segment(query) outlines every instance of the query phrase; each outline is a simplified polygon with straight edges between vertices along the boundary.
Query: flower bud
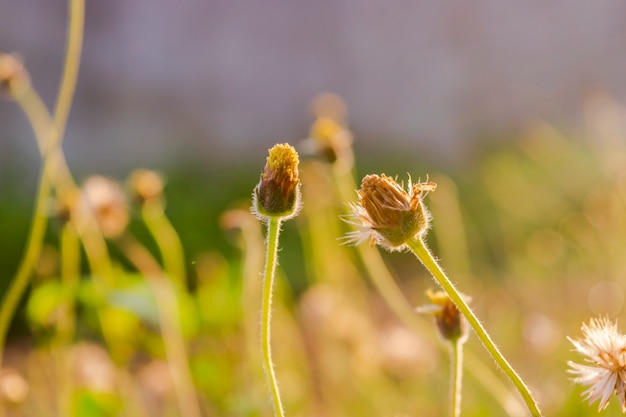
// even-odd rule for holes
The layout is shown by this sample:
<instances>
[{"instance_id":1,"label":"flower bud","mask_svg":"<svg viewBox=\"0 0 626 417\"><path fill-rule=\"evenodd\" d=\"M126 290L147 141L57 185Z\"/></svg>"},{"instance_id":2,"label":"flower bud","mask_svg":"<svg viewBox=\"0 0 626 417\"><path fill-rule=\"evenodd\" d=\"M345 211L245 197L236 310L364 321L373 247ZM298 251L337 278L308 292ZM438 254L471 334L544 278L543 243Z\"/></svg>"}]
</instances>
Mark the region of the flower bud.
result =
<instances>
[{"instance_id":1,"label":"flower bud","mask_svg":"<svg viewBox=\"0 0 626 417\"><path fill-rule=\"evenodd\" d=\"M469 325L467 321L446 293L442 291L433 292L430 288L426 293L431 303L431 304L417 308L417 311L421 313L430 313L434 316L437 327L442 338L453 343L465 343L469 335Z\"/></svg>"},{"instance_id":2,"label":"flower bud","mask_svg":"<svg viewBox=\"0 0 626 417\"><path fill-rule=\"evenodd\" d=\"M21 84L30 82L30 78L23 65L23 63L19 57L13 54L0 53L0 91L10 95L13 89Z\"/></svg>"},{"instance_id":3,"label":"flower bud","mask_svg":"<svg viewBox=\"0 0 626 417\"><path fill-rule=\"evenodd\" d=\"M300 184L298 170L299 160L298 153L290 144L277 144L269 150L266 165L259 182L253 193L253 205L252 210L261 221L270 218L280 218L285 220L295 216L301 207Z\"/></svg>"}]
</instances>

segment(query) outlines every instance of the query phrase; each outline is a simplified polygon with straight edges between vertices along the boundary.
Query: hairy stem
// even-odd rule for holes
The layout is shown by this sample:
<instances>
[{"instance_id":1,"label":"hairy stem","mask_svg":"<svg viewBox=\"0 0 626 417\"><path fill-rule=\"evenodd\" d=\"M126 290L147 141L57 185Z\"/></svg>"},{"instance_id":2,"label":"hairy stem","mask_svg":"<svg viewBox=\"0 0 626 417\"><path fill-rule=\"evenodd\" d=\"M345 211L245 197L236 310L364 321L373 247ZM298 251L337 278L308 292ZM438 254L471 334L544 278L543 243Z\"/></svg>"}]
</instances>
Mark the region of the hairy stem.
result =
<instances>
[{"instance_id":1,"label":"hairy stem","mask_svg":"<svg viewBox=\"0 0 626 417\"><path fill-rule=\"evenodd\" d=\"M271 354L271 334L270 330L271 326L272 291L276 265L277 263L277 252L281 220L277 218L269 218L267 221L268 232L267 241L267 249L262 302L262 321L261 328L262 350L263 362L267 380L270 388L275 417L280 417L284 416L277 380L274 372Z\"/></svg>"},{"instance_id":2,"label":"hairy stem","mask_svg":"<svg viewBox=\"0 0 626 417\"><path fill-rule=\"evenodd\" d=\"M450 417L459 417L461 413L462 385L463 357L463 341L455 340L450 343L451 361L451 390L450 399L451 403L450 412Z\"/></svg>"},{"instance_id":3,"label":"hairy stem","mask_svg":"<svg viewBox=\"0 0 626 417\"><path fill-rule=\"evenodd\" d=\"M529 389L517 373L502 354L473 312L434 258L424 243L419 237L408 241L407 244L414 253L448 295L468 321L486 349L502 370L516 387L534 417L541 417L541 412Z\"/></svg>"}]
</instances>

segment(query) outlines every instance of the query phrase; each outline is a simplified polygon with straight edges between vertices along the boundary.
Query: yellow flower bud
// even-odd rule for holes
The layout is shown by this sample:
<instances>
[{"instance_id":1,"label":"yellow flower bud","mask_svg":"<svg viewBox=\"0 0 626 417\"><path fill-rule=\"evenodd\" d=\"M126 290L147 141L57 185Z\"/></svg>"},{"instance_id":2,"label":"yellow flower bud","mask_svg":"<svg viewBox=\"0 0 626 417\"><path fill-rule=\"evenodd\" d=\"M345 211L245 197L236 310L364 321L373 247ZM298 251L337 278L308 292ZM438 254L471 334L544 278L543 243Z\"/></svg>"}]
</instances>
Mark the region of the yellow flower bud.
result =
<instances>
[{"instance_id":1,"label":"yellow flower bud","mask_svg":"<svg viewBox=\"0 0 626 417\"><path fill-rule=\"evenodd\" d=\"M252 210L258 218L264 220L271 217L285 219L289 219L297 214L301 206L299 173L298 175L299 156L295 149L290 144L277 144L269 150L266 165L259 182L253 193L253 205Z\"/></svg>"}]
</instances>

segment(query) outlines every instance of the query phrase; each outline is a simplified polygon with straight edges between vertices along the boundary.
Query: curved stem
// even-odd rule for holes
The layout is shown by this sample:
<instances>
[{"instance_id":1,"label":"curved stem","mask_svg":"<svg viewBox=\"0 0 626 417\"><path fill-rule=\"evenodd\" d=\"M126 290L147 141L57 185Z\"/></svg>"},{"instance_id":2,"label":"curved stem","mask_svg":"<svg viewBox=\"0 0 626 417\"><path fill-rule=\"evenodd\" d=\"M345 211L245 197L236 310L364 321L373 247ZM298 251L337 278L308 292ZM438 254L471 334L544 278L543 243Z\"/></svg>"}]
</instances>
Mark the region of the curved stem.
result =
<instances>
[{"instance_id":1,"label":"curved stem","mask_svg":"<svg viewBox=\"0 0 626 417\"><path fill-rule=\"evenodd\" d=\"M533 416L540 417L541 413L529 389L499 350L473 312L439 265L435 260L423 241L419 237L406 242L408 246L414 253L448 295L468 321L484 346L499 366L515 386L526 403Z\"/></svg>"},{"instance_id":2,"label":"curved stem","mask_svg":"<svg viewBox=\"0 0 626 417\"><path fill-rule=\"evenodd\" d=\"M450 399L451 403L450 412L451 417L459 417L461 410L462 388L463 353L463 342L456 340L451 342L450 346L451 356L451 392Z\"/></svg>"},{"instance_id":3,"label":"curved stem","mask_svg":"<svg viewBox=\"0 0 626 417\"><path fill-rule=\"evenodd\" d=\"M69 17L65 64L54 112L53 129L51 133L51 137L47 145L49 149L54 146L58 146L63 137L73 98L77 82L83 39L85 4L85 0L70 0L69 7Z\"/></svg>"},{"instance_id":4,"label":"curved stem","mask_svg":"<svg viewBox=\"0 0 626 417\"><path fill-rule=\"evenodd\" d=\"M48 198L52 191L57 161L61 154L60 147L76 83L82 44L82 37L84 22L84 0L70 0L67 51L62 80L57 102L57 111L52 128L47 133L41 125L33 125L40 147L45 141L45 150L43 154L43 161L33 217L27 243L26 251L11 285L5 296L0 309L0 362L9 326L19 303L29 283L32 270L38 259L40 254L47 225L47 210ZM30 122L34 123L35 119L30 119L34 115L27 112ZM37 117L41 117L41 111L37 110ZM47 134L46 140L42 139Z\"/></svg>"},{"instance_id":5,"label":"curved stem","mask_svg":"<svg viewBox=\"0 0 626 417\"><path fill-rule=\"evenodd\" d=\"M162 202L148 202L143 205L141 211L142 219L156 242L162 258L164 269L170 279L176 282L180 289L187 289L184 253L180 239L176 231L165 215Z\"/></svg>"},{"instance_id":6,"label":"curved stem","mask_svg":"<svg viewBox=\"0 0 626 417\"><path fill-rule=\"evenodd\" d=\"M267 251L263 289L262 308L262 322L261 326L262 352L263 360L266 376L270 388L275 417L276 416L284 417L284 413L277 382L276 376L274 372L271 356L271 339L270 326L272 298L272 290L277 260L277 256L278 240L281 220L277 218L270 218L267 222L268 231L267 242Z\"/></svg>"}]
</instances>

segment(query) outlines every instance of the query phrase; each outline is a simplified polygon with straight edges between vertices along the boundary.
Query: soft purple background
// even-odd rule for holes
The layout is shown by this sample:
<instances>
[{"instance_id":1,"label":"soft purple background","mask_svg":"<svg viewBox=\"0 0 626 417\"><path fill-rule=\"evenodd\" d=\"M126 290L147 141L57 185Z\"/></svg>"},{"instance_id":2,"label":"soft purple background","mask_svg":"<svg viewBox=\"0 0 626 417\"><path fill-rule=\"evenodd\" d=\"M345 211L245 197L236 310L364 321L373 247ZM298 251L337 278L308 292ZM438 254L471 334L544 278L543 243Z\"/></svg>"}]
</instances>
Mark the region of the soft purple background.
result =
<instances>
[{"instance_id":1,"label":"soft purple background","mask_svg":"<svg viewBox=\"0 0 626 417\"><path fill-rule=\"evenodd\" d=\"M459 160L468 149L469 139L478 132L501 131L518 128L531 119L540 118L559 124L579 124L583 99L592 91L604 90L622 102L626 97L626 1L618 0L493 1L323 0L309 1L88 0L83 62L76 99L64 144L70 164L95 170L158 163L173 157L206 156L207 160L227 161L241 152L263 152L276 141L294 142L305 136L310 122L309 101L317 92L334 91L348 102L350 123L362 148L396 147L404 152L426 153L446 161ZM53 104L61 68L65 36L66 2L61 0L0 0L0 50L22 54L35 84L48 104ZM24 118L12 103L0 102L0 161L16 157L32 162L37 160L36 146Z\"/></svg>"}]
</instances>

